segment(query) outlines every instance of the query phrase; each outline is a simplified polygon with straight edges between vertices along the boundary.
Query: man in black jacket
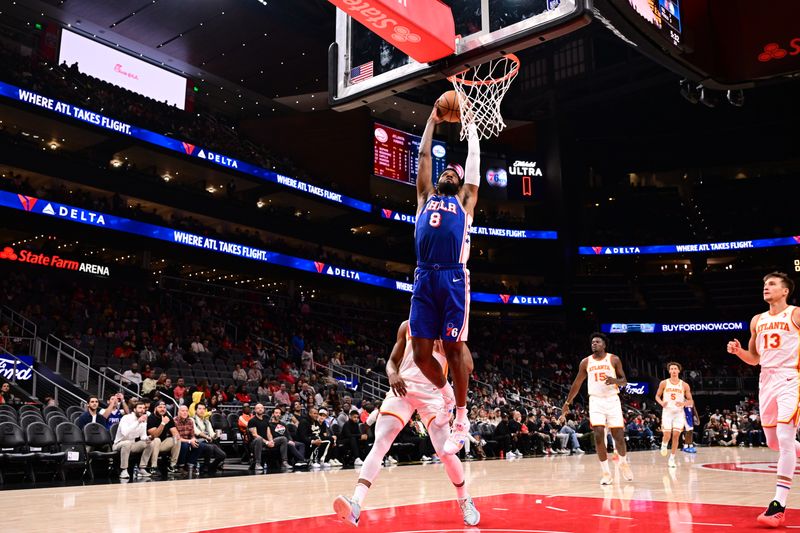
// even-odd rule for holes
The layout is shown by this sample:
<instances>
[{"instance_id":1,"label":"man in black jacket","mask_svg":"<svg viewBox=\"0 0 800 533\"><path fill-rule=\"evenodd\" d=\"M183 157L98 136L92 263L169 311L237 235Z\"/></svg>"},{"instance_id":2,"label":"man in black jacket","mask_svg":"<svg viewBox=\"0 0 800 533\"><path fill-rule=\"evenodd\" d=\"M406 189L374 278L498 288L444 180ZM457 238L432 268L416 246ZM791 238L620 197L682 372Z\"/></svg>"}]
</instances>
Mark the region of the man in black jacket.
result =
<instances>
[{"instance_id":1,"label":"man in black jacket","mask_svg":"<svg viewBox=\"0 0 800 533\"><path fill-rule=\"evenodd\" d=\"M360 425L360 415L357 409L352 409L349 414L349 418L342 427L339 440L340 444L348 450L352 456L353 460L353 465L357 467L363 465L362 456L362 443L366 444L368 437L366 434L361 432Z\"/></svg>"},{"instance_id":2,"label":"man in black jacket","mask_svg":"<svg viewBox=\"0 0 800 533\"><path fill-rule=\"evenodd\" d=\"M503 412L501 416L501 420L496 427L493 436L494 440L497 441L497 448L499 453L503 453L507 455L511 449L511 433L509 425L509 417L507 412Z\"/></svg>"},{"instance_id":3,"label":"man in black jacket","mask_svg":"<svg viewBox=\"0 0 800 533\"><path fill-rule=\"evenodd\" d=\"M301 418L298 429L298 440L304 443L307 449L310 453L311 468L329 467L331 465L327 461L327 457L331 444L331 440L328 429L320 415L317 409L312 407L306 416Z\"/></svg>"}]
</instances>

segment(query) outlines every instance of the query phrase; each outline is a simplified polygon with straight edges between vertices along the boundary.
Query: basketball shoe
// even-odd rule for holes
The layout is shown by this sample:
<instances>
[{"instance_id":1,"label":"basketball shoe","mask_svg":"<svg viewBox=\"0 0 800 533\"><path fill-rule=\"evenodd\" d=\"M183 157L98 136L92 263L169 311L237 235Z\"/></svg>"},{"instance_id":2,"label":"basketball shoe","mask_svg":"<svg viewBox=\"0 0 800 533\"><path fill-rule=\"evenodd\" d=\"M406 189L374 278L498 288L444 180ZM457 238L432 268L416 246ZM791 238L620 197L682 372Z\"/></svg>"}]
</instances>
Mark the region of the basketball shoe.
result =
<instances>
[{"instance_id":1,"label":"basketball shoe","mask_svg":"<svg viewBox=\"0 0 800 533\"><path fill-rule=\"evenodd\" d=\"M785 521L785 507L780 505L778 501L773 500L769 505L768 508L757 517L757 522L765 526L776 528L782 526Z\"/></svg>"},{"instance_id":2,"label":"basketball shoe","mask_svg":"<svg viewBox=\"0 0 800 533\"><path fill-rule=\"evenodd\" d=\"M660 450L661 455L665 458L668 454L668 443L664 443L662 442Z\"/></svg>"},{"instance_id":3,"label":"basketball shoe","mask_svg":"<svg viewBox=\"0 0 800 533\"><path fill-rule=\"evenodd\" d=\"M676 468L677 466L674 455L670 455L668 462L668 467L671 468Z\"/></svg>"},{"instance_id":4,"label":"basketball shoe","mask_svg":"<svg viewBox=\"0 0 800 533\"><path fill-rule=\"evenodd\" d=\"M471 497L462 500L458 500L462 512L464 524L468 526L476 526L480 521L480 513L476 508Z\"/></svg>"},{"instance_id":5,"label":"basketball shoe","mask_svg":"<svg viewBox=\"0 0 800 533\"><path fill-rule=\"evenodd\" d=\"M340 495L334 501L333 506L335 512L341 520L355 527L358 527L361 509L359 504L347 497Z\"/></svg>"},{"instance_id":6,"label":"basketball shoe","mask_svg":"<svg viewBox=\"0 0 800 533\"><path fill-rule=\"evenodd\" d=\"M613 483L613 479L610 473L604 473L601 479L600 484L603 485L612 485Z\"/></svg>"},{"instance_id":7,"label":"basketball shoe","mask_svg":"<svg viewBox=\"0 0 800 533\"><path fill-rule=\"evenodd\" d=\"M619 465L620 471L622 476L625 481L632 482L634 478L631 466L628 462L624 462Z\"/></svg>"}]
</instances>

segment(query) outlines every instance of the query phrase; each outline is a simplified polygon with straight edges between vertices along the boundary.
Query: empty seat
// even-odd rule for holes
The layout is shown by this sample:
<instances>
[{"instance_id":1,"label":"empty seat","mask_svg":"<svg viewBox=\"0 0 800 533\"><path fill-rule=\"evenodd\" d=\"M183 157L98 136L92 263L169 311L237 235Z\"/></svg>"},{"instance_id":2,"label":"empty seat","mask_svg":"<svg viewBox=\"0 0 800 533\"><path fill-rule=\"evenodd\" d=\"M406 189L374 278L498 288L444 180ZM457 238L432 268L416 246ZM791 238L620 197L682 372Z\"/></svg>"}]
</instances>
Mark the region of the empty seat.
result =
<instances>
[{"instance_id":1,"label":"empty seat","mask_svg":"<svg viewBox=\"0 0 800 533\"><path fill-rule=\"evenodd\" d=\"M63 473L60 467L66 455L59 447L54 431L46 424L42 422L36 422L28 426L25 430L30 453L32 451L35 461L45 466L48 471L52 471L55 474L61 473L63 478ZM32 473L34 482L36 481L35 470Z\"/></svg>"},{"instance_id":2,"label":"empty seat","mask_svg":"<svg viewBox=\"0 0 800 533\"><path fill-rule=\"evenodd\" d=\"M59 424L65 422L70 422L65 416L59 415L50 417L47 421L47 425L54 431Z\"/></svg>"},{"instance_id":3,"label":"empty seat","mask_svg":"<svg viewBox=\"0 0 800 533\"><path fill-rule=\"evenodd\" d=\"M63 415L65 414L63 410L59 407L52 405L44 408L42 412L45 418L46 419L49 413L59 413Z\"/></svg>"},{"instance_id":4,"label":"empty seat","mask_svg":"<svg viewBox=\"0 0 800 533\"><path fill-rule=\"evenodd\" d=\"M66 413L67 418L71 418L71 415L76 412L80 414L84 411L84 408L80 406L69 406L71 407L67 408Z\"/></svg>"},{"instance_id":5,"label":"empty seat","mask_svg":"<svg viewBox=\"0 0 800 533\"><path fill-rule=\"evenodd\" d=\"M7 404L0 404L0 413L12 413L16 419L17 413L16 409L12 406Z\"/></svg>"},{"instance_id":6,"label":"empty seat","mask_svg":"<svg viewBox=\"0 0 800 533\"><path fill-rule=\"evenodd\" d=\"M20 470L33 479L33 475L32 463L34 454L28 451L25 435L20 426L9 422L4 422L0 424L0 484L4 481L5 474L9 472L9 467L16 467L15 470Z\"/></svg>"},{"instance_id":7,"label":"empty seat","mask_svg":"<svg viewBox=\"0 0 800 533\"><path fill-rule=\"evenodd\" d=\"M88 453L85 445L83 432L75 424L68 422L63 422L56 427L55 432L60 449L65 453L65 459L62 465L62 473L66 478L66 472L72 470L81 470L83 476L87 470L89 462Z\"/></svg>"},{"instance_id":8,"label":"empty seat","mask_svg":"<svg viewBox=\"0 0 800 533\"><path fill-rule=\"evenodd\" d=\"M104 425L94 422L88 424L83 428L84 442L88 450L89 462L89 466L93 480L95 473L94 467L96 462L105 462L107 467L106 475L110 471L115 459L120 453L112 450L113 441L109 432Z\"/></svg>"},{"instance_id":9,"label":"empty seat","mask_svg":"<svg viewBox=\"0 0 800 533\"><path fill-rule=\"evenodd\" d=\"M30 412L36 413L41 415L41 411L39 407L32 405L24 405L19 408L19 413L20 417L24 414Z\"/></svg>"}]
</instances>

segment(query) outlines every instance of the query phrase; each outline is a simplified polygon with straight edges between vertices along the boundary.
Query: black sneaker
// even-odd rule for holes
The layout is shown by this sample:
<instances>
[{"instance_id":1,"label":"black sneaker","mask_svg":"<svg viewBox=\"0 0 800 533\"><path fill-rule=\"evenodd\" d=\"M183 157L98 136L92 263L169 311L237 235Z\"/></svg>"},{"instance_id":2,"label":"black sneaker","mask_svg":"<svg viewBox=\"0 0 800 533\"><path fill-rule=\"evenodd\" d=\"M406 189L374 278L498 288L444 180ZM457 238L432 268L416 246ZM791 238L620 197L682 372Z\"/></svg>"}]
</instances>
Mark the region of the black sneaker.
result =
<instances>
[{"instance_id":1,"label":"black sneaker","mask_svg":"<svg viewBox=\"0 0 800 533\"><path fill-rule=\"evenodd\" d=\"M781 506L779 502L774 499L769 505L766 510L757 517L758 522L763 525L774 528L779 527L785 523L785 506Z\"/></svg>"},{"instance_id":2,"label":"black sneaker","mask_svg":"<svg viewBox=\"0 0 800 533\"><path fill-rule=\"evenodd\" d=\"M250 462L248 469L250 471L254 471L255 469L255 464L254 462Z\"/></svg>"},{"instance_id":3,"label":"black sneaker","mask_svg":"<svg viewBox=\"0 0 800 533\"><path fill-rule=\"evenodd\" d=\"M166 470L168 474L174 474L178 472L178 470L176 466L174 465L169 465Z\"/></svg>"}]
</instances>

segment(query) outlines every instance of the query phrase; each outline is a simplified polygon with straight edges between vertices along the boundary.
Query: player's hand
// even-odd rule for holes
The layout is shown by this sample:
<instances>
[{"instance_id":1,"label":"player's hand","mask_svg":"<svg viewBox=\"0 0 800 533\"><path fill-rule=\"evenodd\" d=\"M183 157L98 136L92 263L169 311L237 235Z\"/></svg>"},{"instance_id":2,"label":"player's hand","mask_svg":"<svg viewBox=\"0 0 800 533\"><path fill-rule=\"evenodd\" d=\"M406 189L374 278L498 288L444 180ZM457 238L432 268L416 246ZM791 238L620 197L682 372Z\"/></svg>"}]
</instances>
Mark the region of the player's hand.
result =
<instances>
[{"instance_id":1,"label":"player's hand","mask_svg":"<svg viewBox=\"0 0 800 533\"><path fill-rule=\"evenodd\" d=\"M616 385L616 378L611 377L607 377L605 381L605 385L609 386Z\"/></svg>"},{"instance_id":2,"label":"player's hand","mask_svg":"<svg viewBox=\"0 0 800 533\"><path fill-rule=\"evenodd\" d=\"M735 355L738 355L742 348L740 341L737 339L728 342L727 349L728 353Z\"/></svg>"},{"instance_id":3,"label":"player's hand","mask_svg":"<svg viewBox=\"0 0 800 533\"><path fill-rule=\"evenodd\" d=\"M389 384L392 390L397 396L402 397L406 395L407 391L405 382L399 374L396 373L389 376Z\"/></svg>"},{"instance_id":4,"label":"player's hand","mask_svg":"<svg viewBox=\"0 0 800 533\"><path fill-rule=\"evenodd\" d=\"M438 107L435 103L428 121L433 123L433 124L437 125L443 122L444 122L443 118L439 116ZM437 102L438 104L438 99Z\"/></svg>"}]
</instances>

